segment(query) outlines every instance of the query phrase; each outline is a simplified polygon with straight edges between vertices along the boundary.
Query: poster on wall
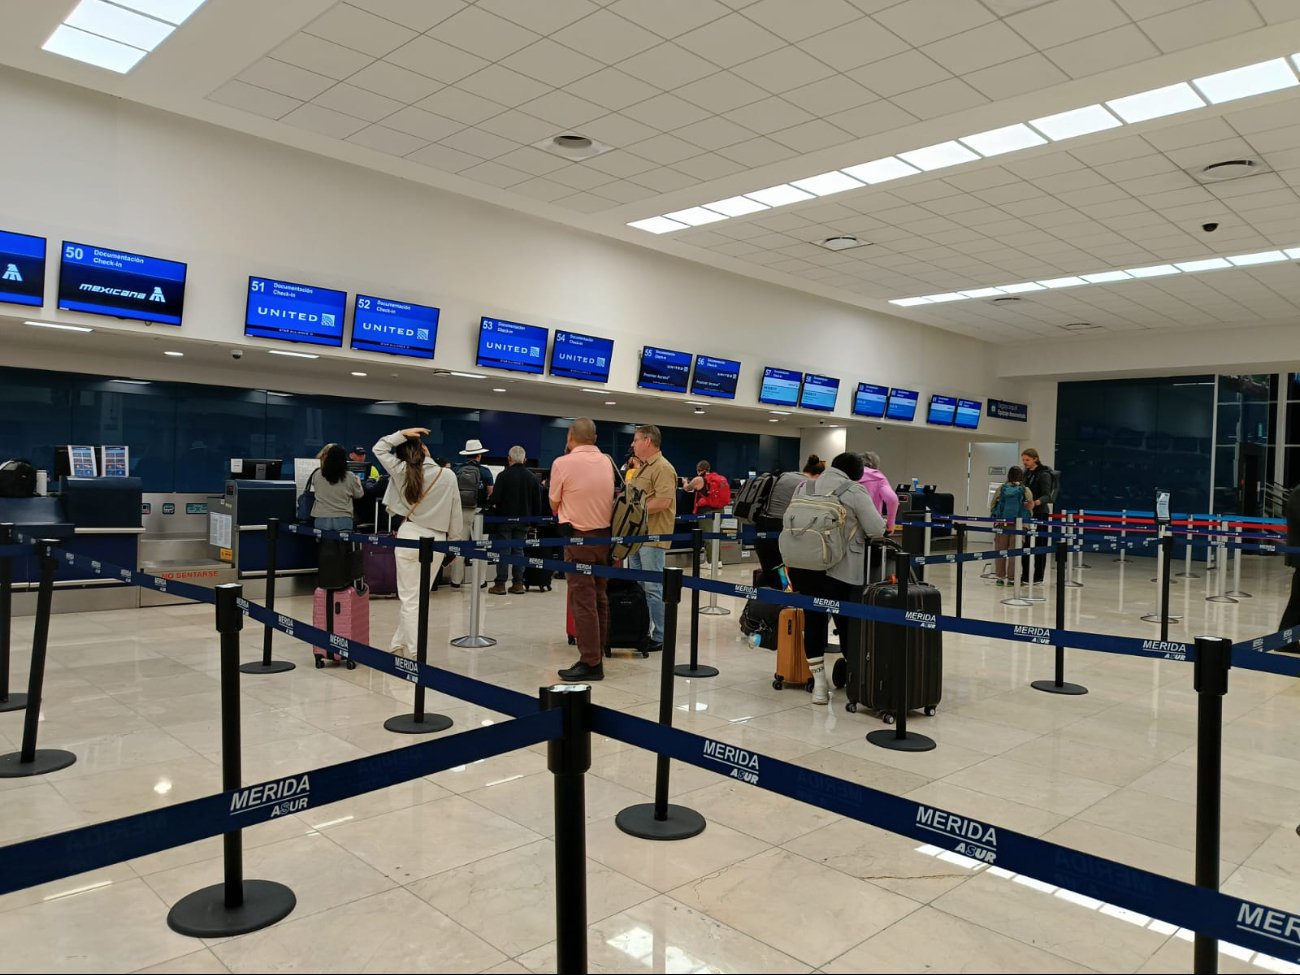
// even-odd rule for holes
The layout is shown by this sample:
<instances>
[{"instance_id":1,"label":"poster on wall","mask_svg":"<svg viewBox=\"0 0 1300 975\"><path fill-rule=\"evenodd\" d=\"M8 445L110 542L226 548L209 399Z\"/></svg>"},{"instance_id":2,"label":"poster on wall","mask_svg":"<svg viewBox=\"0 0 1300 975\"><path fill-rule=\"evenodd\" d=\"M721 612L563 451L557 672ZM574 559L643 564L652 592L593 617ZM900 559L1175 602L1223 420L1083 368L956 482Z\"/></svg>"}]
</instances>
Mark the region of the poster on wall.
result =
<instances>
[{"instance_id":1,"label":"poster on wall","mask_svg":"<svg viewBox=\"0 0 1300 975\"><path fill-rule=\"evenodd\" d=\"M129 477L129 447L125 445L106 445L101 448L103 461L103 477Z\"/></svg>"},{"instance_id":2,"label":"poster on wall","mask_svg":"<svg viewBox=\"0 0 1300 975\"><path fill-rule=\"evenodd\" d=\"M94 478L98 476L96 452L95 447L88 445L69 445L67 448L71 473L72 477Z\"/></svg>"}]
</instances>

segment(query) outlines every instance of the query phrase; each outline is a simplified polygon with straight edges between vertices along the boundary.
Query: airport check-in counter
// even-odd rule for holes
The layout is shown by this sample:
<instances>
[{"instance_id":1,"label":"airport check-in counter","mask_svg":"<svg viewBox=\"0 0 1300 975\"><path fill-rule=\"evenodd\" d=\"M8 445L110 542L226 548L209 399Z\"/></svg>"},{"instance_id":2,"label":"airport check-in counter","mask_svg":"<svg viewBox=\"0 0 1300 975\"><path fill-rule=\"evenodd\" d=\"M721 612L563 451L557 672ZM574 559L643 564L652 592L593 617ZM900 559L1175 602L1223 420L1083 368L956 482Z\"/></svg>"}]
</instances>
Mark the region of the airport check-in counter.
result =
<instances>
[{"instance_id":1,"label":"airport check-in counter","mask_svg":"<svg viewBox=\"0 0 1300 975\"><path fill-rule=\"evenodd\" d=\"M278 481L233 479L226 482L225 494L209 499L209 527L208 542L210 557L233 567L238 580L265 578L268 563L267 526L269 518L279 518L283 525L295 521L297 491L294 481ZM277 544L277 575L306 575L315 573L318 561L317 542L314 538L281 531Z\"/></svg>"}]
</instances>

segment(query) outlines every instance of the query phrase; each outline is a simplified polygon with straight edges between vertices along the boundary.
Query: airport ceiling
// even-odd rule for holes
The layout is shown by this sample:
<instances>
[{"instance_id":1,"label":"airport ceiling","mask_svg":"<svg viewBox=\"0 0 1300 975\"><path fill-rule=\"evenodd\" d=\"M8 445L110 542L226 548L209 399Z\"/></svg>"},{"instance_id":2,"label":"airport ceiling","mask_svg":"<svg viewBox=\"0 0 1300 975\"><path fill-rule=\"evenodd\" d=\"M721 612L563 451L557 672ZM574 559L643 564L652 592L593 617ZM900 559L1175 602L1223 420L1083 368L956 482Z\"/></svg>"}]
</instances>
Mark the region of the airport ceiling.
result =
<instances>
[{"instance_id":1,"label":"airport ceiling","mask_svg":"<svg viewBox=\"0 0 1300 975\"><path fill-rule=\"evenodd\" d=\"M84 28L121 17L119 4L160 12L184 0L118 0L75 15L76 0L8 0L0 63L504 206L691 260L994 342L1285 324L1300 319L1300 66L1300 3L1295 0L334 0L209 0L124 75L42 50L64 19ZM558 135L591 139L591 146L556 146ZM852 238L841 251L822 246L830 238Z\"/></svg>"}]
</instances>

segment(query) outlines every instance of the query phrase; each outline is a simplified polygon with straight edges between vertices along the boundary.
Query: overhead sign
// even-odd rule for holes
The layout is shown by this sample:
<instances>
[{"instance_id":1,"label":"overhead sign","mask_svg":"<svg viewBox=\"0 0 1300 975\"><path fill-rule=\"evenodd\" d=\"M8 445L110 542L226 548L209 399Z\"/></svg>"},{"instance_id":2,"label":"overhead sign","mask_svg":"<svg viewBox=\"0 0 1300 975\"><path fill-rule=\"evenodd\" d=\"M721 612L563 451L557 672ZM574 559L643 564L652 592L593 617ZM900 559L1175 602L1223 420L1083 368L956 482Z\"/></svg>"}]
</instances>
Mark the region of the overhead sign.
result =
<instances>
[{"instance_id":1,"label":"overhead sign","mask_svg":"<svg viewBox=\"0 0 1300 975\"><path fill-rule=\"evenodd\" d=\"M1027 404L1017 403L989 398L987 402L987 415L993 418L1006 419L1027 422L1027 415L1028 409Z\"/></svg>"}]
</instances>

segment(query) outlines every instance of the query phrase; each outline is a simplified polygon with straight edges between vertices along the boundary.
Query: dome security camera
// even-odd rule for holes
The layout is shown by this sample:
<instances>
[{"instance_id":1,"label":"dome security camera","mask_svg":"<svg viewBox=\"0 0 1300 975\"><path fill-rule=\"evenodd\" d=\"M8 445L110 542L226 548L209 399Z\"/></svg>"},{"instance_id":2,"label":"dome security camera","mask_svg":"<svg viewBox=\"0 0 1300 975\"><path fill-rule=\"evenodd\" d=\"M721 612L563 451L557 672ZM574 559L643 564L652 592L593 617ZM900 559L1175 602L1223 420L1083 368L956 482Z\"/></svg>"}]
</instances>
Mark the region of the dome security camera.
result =
<instances>
[{"instance_id":1,"label":"dome security camera","mask_svg":"<svg viewBox=\"0 0 1300 975\"><path fill-rule=\"evenodd\" d=\"M243 350L239 349L233 349L230 353L232 359L237 360L242 359L243 355Z\"/></svg>"},{"instance_id":2,"label":"dome security camera","mask_svg":"<svg viewBox=\"0 0 1300 975\"><path fill-rule=\"evenodd\" d=\"M1220 225L1216 222L1209 222L1202 224L1201 229L1207 233L1211 233L1217 230Z\"/></svg>"}]
</instances>

